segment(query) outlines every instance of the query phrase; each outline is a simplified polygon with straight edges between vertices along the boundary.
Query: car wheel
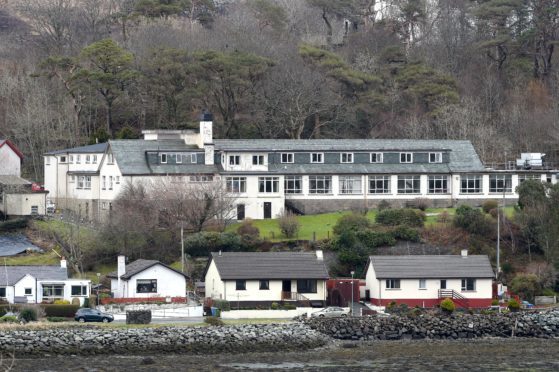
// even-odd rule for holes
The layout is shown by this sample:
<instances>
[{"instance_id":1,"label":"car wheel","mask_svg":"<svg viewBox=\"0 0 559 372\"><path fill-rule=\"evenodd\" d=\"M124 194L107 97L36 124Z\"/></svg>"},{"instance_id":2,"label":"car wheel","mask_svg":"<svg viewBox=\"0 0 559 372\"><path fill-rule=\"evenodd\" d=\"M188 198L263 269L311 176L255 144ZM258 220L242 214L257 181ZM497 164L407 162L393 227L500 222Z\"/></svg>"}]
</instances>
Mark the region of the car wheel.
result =
<instances>
[{"instance_id":1,"label":"car wheel","mask_svg":"<svg viewBox=\"0 0 559 372\"><path fill-rule=\"evenodd\" d=\"M341 317L347 317L347 314L341 314Z\"/></svg>"},{"instance_id":2,"label":"car wheel","mask_svg":"<svg viewBox=\"0 0 559 372\"><path fill-rule=\"evenodd\" d=\"M320 318L324 318L326 316L324 314L320 314L319 316Z\"/></svg>"},{"instance_id":3,"label":"car wheel","mask_svg":"<svg viewBox=\"0 0 559 372\"><path fill-rule=\"evenodd\" d=\"M105 318L102 319L102 322L105 323L109 323L109 319L105 317Z\"/></svg>"},{"instance_id":4,"label":"car wheel","mask_svg":"<svg viewBox=\"0 0 559 372\"><path fill-rule=\"evenodd\" d=\"M81 317L79 319L78 317L78 321L81 323L84 323L85 322L85 318Z\"/></svg>"}]
</instances>

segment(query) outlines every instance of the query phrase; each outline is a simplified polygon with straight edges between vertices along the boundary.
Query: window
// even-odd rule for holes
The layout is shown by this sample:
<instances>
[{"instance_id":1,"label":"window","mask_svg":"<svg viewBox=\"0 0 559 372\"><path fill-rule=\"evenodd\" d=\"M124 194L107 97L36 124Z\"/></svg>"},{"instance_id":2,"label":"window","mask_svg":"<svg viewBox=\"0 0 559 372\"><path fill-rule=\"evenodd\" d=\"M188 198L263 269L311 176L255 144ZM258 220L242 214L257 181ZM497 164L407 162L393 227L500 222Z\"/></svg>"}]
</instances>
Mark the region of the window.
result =
<instances>
[{"instance_id":1,"label":"window","mask_svg":"<svg viewBox=\"0 0 559 372\"><path fill-rule=\"evenodd\" d=\"M32 295L32 288L25 288L24 291L24 295Z\"/></svg>"},{"instance_id":2,"label":"window","mask_svg":"<svg viewBox=\"0 0 559 372\"><path fill-rule=\"evenodd\" d=\"M69 163L73 163L73 155L69 155Z\"/></svg>"},{"instance_id":3,"label":"window","mask_svg":"<svg viewBox=\"0 0 559 372\"><path fill-rule=\"evenodd\" d=\"M236 290L238 291L242 290L246 290L246 280L236 280Z\"/></svg>"},{"instance_id":4,"label":"window","mask_svg":"<svg viewBox=\"0 0 559 372\"><path fill-rule=\"evenodd\" d=\"M264 165L264 156L262 155L253 155L252 158L252 164L255 165Z\"/></svg>"},{"instance_id":5,"label":"window","mask_svg":"<svg viewBox=\"0 0 559 372\"><path fill-rule=\"evenodd\" d=\"M340 194L362 194L362 181L361 176L339 176L339 184Z\"/></svg>"},{"instance_id":6,"label":"window","mask_svg":"<svg viewBox=\"0 0 559 372\"><path fill-rule=\"evenodd\" d=\"M386 282L386 289L400 289L400 280L398 279L387 279Z\"/></svg>"},{"instance_id":7,"label":"window","mask_svg":"<svg viewBox=\"0 0 559 372\"><path fill-rule=\"evenodd\" d=\"M424 289L428 288L426 286L426 280L424 279L419 279L419 289Z\"/></svg>"},{"instance_id":8,"label":"window","mask_svg":"<svg viewBox=\"0 0 559 372\"><path fill-rule=\"evenodd\" d=\"M113 190L113 176L109 176L109 181L108 188L109 190Z\"/></svg>"},{"instance_id":9,"label":"window","mask_svg":"<svg viewBox=\"0 0 559 372\"><path fill-rule=\"evenodd\" d=\"M281 153L281 163L293 163L294 161L294 154L292 153Z\"/></svg>"},{"instance_id":10,"label":"window","mask_svg":"<svg viewBox=\"0 0 559 372\"><path fill-rule=\"evenodd\" d=\"M493 193L512 192L512 176L503 174L494 174L490 176L490 189L489 191Z\"/></svg>"},{"instance_id":11,"label":"window","mask_svg":"<svg viewBox=\"0 0 559 372\"><path fill-rule=\"evenodd\" d=\"M482 193L482 175L465 175L461 177L461 185L460 192L465 194Z\"/></svg>"},{"instance_id":12,"label":"window","mask_svg":"<svg viewBox=\"0 0 559 372\"><path fill-rule=\"evenodd\" d=\"M370 162L373 163L383 163L383 153L371 153L370 156Z\"/></svg>"},{"instance_id":13,"label":"window","mask_svg":"<svg viewBox=\"0 0 559 372\"><path fill-rule=\"evenodd\" d=\"M390 176L369 176L369 194L386 194L391 193Z\"/></svg>"},{"instance_id":14,"label":"window","mask_svg":"<svg viewBox=\"0 0 559 372\"><path fill-rule=\"evenodd\" d=\"M286 195L287 194L301 194L302 192L302 177L300 176L285 176L284 183L284 187Z\"/></svg>"},{"instance_id":15,"label":"window","mask_svg":"<svg viewBox=\"0 0 559 372\"><path fill-rule=\"evenodd\" d=\"M229 165L240 165L240 156L238 155L230 155L229 158Z\"/></svg>"},{"instance_id":16,"label":"window","mask_svg":"<svg viewBox=\"0 0 559 372\"><path fill-rule=\"evenodd\" d=\"M115 178L115 182L116 184L120 184L120 176L116 176Z\"/></svg>"},{"instance_id":17,"label":"window","mask_svg":"<svg viewBox=\"0 0 559 372\"><path fill-rule=\"evenodd\" d=\"M6 288L4 287L0 287L0 298L5 298L6 296Z\"/></svg>"},{"instance_id":18,"label":"window","mask_svg":"<svg viewBox=\"0 0 559 372\"><path fill-rule=\"evenodd\" d=\"M42 295L43 299L48 299L63 298L64 296L64 285L54 284L43 284L42 287Z\"/></svg>"},{"instance_id":19,"label":"window","mask_svg":"<svg viewBox=\"0 0 559 372\"><path fill-rule=\"evenodd\" d=\"M167 155L166 153L162 153L161 155L160 153L160 163L162 164L166 164L167 162Z\"/></svg>"},{"instance_id":20,"label":"window","mask_svg":"<svg viewBox=\"0 0 559 372\"><path fill-rule=\"evenodd\" d=\"M102 176L102 190L105 190L106 188L106 176Z\"/></svg>"},{"instance_id":21,"label":"window","mask_svg":"<svg viewBox=\"0 0 559 372\"><path fill-rule=\"evenodd\" d=\"M541 181L542 178L540 174L524 174L518 176L519 182L520 184L525 181L528 180L532 180Z\"/></svg>"},{"instance_id":22,"label":"window","mask_svg":"<svg viewBox=\"0 0 559 372\"><path fill-rule=\"evenodd\" d=\"M107 202L102 202L102 209L105 210L107 209Z\"/></svg>"},{"instance_id":23,"label":"window","mask_svg":"<svg viewBox=\"0 0 559 372\"><path fill-rule=\"evenodd\" d=\"M93 159L92 162L93 164L97 164L97 155L93 155Z\"/></svg>"},{"instance_id":24,"label":"window","mask_svg":"<svg viewBox=\"0 0 559 372\"><path fill-rule=\"evenodd\" d=\"M190 176L190 182L212 182L213 180L213 176L209 175L193 175L195 176Z\"/></svg>"},{"instance_id":25,"label":"window","mask_svg":"<svg viewBox=\"0 0 559 372\"><path fill-rule=\"evenodd\" d=\"M81 157L80 155L76 155L76 164L80 164L81 162Z\"/></svg>"},{"instance_id":26,"label":"window","mask_svg":"<svg viewBox=\"0 0 559 372\"><path fill-rule=\"evenodd\" d=\"M398 176L398 194L420 194L420 176Z\"/></svg>"},{"instance_id":27,"label":"window","mask_svg":"<svg viewBox=\"0 0 559 372\"><path fill-rule=\"evenodd\" d=\"M38 213L38 206L34 205L36 206L31 206L31 214L33 215L37 215Z\"/></svg>"},{"instance_id":28,"label":"window","mask_svg":"<svg viewBox=\"0 0 559 372\"><path fill-rule=\"evenodd\" d=\"M343 163L353 163L353 153L341 153L340 162Z\"/></svg>"},{"instance_id":29,"label":"window","mask_svg":"<svg viewBox=\"0 0 559 372\"><path fill-rule=\"evenodd\" d=\"M91 176L78 176L77 189L91 189Z\"/></svg>"},{"instance_id":30,"label":"window","mask_svg":"<svg viewBox=\"0 0 559 372\"><path fill-rule=\"evenodd\" d=\"M259 182L259 192L262 193L275 193L279 192L279 177L260 177L258 178Z\"/></svg>"},{"instance_id":31,"label":"window","mask_svg":"<svg viewBox=\"0 0 559 372\"><path fill-rule=\"evenodd\" d=\"M238 193L242 193L246 192L246 177L226 177L226 188L227 192Z\"/></svg>"},{"instance_id":32,"label":"window","mask_svg":"<svg viewBox=\"0 0 559 372\"><path fill-rule=\"evenodd\" d=\"M136 293L156 293L157 291L157 279L137 279L136 282Z\"/></svg>"},{"instance_id":33,"label":"window","mask_svg":"<svg viewBox=\"0 0 559 372\"><path fill-rule=\"evenodd\" d=\"M114 162L114 157L112 153L109 153L108 156L108 164L113 164Z\"/></svg>"},{"instance_id":34,"label":"window","mask_svg":"<svg viewBox=\"0 0 559 372\"><path fill-rule=\"evenodd\" d=\"M72 285L71 288L71 296L87 296L87 286L79 285Z\"/></svg>"},{"instance_id":35,"label":"window","mask_svg":"<svg viewBox=\"0 0 559 372\"><path fill-rule=\"evenodd\" d=\"M91 162L91 157L90 155L86 155L85 162L86 164L90 164Z\"/></svg>"},{"instance_id":36,"label":"window","mask_svg":"<svg viewBox=\"0 0 559 372\"><path fill-rule=\"evenodd\" d=\"M323 163L323 153L311 153L310 155L310 159L311 163Z\"/></svg>"},{"instance_id":37,"label":"window","mask_svg":"<svg viewBox=\"0 0 559 372\"><path fill-rule=\"evenodd\" d=\"M440 280L440 289L446 289L447 287L447 281L445 280Z\"/></svg>"},{"instance_id":38,"label":"window","mask_svg":"<svg viewBox=\"0 0 559 372\"><path fill-rule=\"evenodd\" d=\"M431 194L444 194L448 193L448 176L444 175L436 175L434 176L429 176L428 181L428 193Z\"/></svg>"},{"instance_id":39,"label":"window","mask_svg":"<svg viewBox=\"0 0 559 372\"><path fill-rule=\"evenodd\" d=\"M413 154L411 153L400 153L400 163L412 163L413 161Z\"/></svg>"},{"instance_id":40,"label":"window","mask_svg":"<svg viewBox=\"0 0 559 372\"><path fill-rule=\"evenodd\" d=\"M197 154L193 153L195 154L191 154L190 157L190 162L193 163L197 163Z\"/></svg>"},{"instance_id":41,"label":"window","mask_svg":"<svg viewBox=\"0 0 559 372\"><path fill-rule=\"evenodd\" d=\"M260 280L259 283L259 289L262 290L269 290L269 280Z\"/></svg>"},{"instance_id":42,"label":"window","mask_svg":"<svg viewBox=\"0 0 559 372\"><path fill-rule=\"evenodd\" d=\"M464 291L475 291L475 279L471 278L465 278L467 279L462 279L461 284L461 290Z\"/></svg>"},{"instance_id":43,"label":"window","mask_svg":"<svg viewBox=\"0 0 559 372\"><path fill-rule=\"evenodd\" d=\"M66 156L61 156L60 159L60 163L66 163Z\"/></svg>"},{"instance_id":44,"label":"window","mask_svg":"<svg viewBox=\"0 0 559 372\"><path fill-rule=\"evenodd\" d=\"M300 293L317 293L317 280L313 279L303 279L301 280L297 280L297 292Z\"/></svg>"},{"instance_id":45,"label":"window","mask_svg":"<svg viewBox=\"0 0 559 372\"><path fill-rule=\"evenodd\" d=\"M182 154L175 154L175 160L176 164L181 164L182 162L183 157Z\"/></svg>"},{"instance_id":46,"label":"window","mask_svg":"<svg viewBox=\"0 0 559 372\"><path fill-rule=\"evenodd\" d=\"M331 183L331 176L309 176L309 194L332 194Z\"/></svg>"},{"instance_id":47,"label":"window","mask_svg":"<svg viewBox=\"0 0 559 372\"><path fill-rule=\"evenodd\" d=\"M442 154L441 152L438 152L434 153L429 153L429 163L442 163Z\"/></svg>"}]
</instances>

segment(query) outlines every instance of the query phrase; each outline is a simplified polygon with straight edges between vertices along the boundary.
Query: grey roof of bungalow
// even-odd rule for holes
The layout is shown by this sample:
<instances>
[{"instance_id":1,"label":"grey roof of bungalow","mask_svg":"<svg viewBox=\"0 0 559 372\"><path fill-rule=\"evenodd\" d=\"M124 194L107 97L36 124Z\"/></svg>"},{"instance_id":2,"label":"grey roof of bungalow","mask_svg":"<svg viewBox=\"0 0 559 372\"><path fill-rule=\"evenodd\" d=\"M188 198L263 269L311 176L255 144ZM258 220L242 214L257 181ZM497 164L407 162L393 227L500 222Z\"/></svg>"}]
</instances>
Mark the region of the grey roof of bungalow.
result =
<instances>
[{"instance_id":1,"label":"grey roof of bungalow","mask_svg":"<svg viewBox=\"0 0 559 372\"><path fill-rule=\"evenodd\" d=\"M63 281L68 279L68 274L67 269L60 266L44 266L38 265L34 266L30 265L28 266L5 266L0 269L0 285L4 285L13 286L24 277L27 275L31 275L38 280L45 281L51 280L56 282Z\"/></svg>"},{"instance_id":2,"label":"grey roof of bungalow","mask_svg":"<svg viewBox=\"0 0 559 372\"><path fill-rule=\"evenodd\" d=\"M135 275L158 264L163 266L175 272L188 278L188 276L181 272L157 260L138 259L126 265L125 266L125 274L121 275L121 279L127 280L131 278ZM112 278L117 279L118 275L117 271L114 271L106 275L108 278Z\"/></svg>"},{"instance_id":3,"label":"grey roof of bungalow","mask_svg":"<svg viewBox=\"0 0 559 372\"><path fill-rule=\"evenodd\" d=\"M108 147L108 143L99 143L95 144L83 146L71 148L56 150L45 153L45 155L71 154L82 154L93 153L91 154L100 153L104 153Z\"/></svg>"}]
</instances>

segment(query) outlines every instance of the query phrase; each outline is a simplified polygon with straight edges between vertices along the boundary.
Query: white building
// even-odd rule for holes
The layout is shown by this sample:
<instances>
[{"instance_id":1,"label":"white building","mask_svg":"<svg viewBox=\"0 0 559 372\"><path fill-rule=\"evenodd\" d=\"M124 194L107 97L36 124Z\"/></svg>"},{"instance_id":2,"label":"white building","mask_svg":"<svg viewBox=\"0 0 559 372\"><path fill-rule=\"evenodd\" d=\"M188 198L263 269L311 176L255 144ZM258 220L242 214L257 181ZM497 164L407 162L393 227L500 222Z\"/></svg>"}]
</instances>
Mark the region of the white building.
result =
<instances>
[{"instance_id":1,"label":"white building","mask_svg":"<svg viewBox=\"0 0 559 372\"><path fill-rule=\"evenodd\" d=\"M4 139L0 139L0 175L10 175L19 177L21 174L21 164L23 157L23 155L11 141Z\"/></svg>"},{"instance_id":2,"label":"white building","mask_svg":"<svg viewBox=\"0 0 559 372\"><path fill-rule=\"evenodd\" d=\"M69 279L66 264L66 260L61 260L61 266L5 266L0 271L0 298L7 300L10 303L41 303L45 301L52 302L59 299L70 301L77 299L80 301L80 305L84 305L84 301L90 294L90 281L85 279Z\"/></svg>"},{"instance_id":3,"label":"white building","mask_svg":"<svg viewBox=\"0 0 559 372\"><path fill-rule=\"evenodd\" d=\"M385 306L393 302L410 306L435 307L445 298L452 298L456 305L462 307L490 307L493 296L493 282L494 274L489 259L486 255L470 255L464 250L461 255L429 255L407 256L370 256L366 267L366 299L370 299L372 305Z\"/></svg>"},{"instance_id":4,"label":"white building","mask_svg":"<svg viewBox=\"0 0 559 372\"><path fill-rule=\"evenodd\" d=\"M557 170L550 170L546 167L511 170L498 170L484 167L470 141L442 140L349 139L288 140L276 139L243 139L239 140L213 139L211 116L205 114L200 123L200 131L186 130L156 130L144 131L144 140L112 140L105 144L52 152L45 155L45 186L57 207L72 209L83 216L94 220L109 213L118 194L125 182L150 181L172 177L180 182L197 184L216 181L224 182L227 189L236 199L236 205L230 216L239 220L246 218L260 219L277 217L284 209L306 214L355 209L374 208L383 200L397 207L415 203L417 199L428 200L432 206L449 207L464 203L479 206L484 200L504 198L513 202L517 200L516 187L527 178L553 183L557 182Z\"/></svg>"},{"instance_id":5,"label":"white building","mask_svg":"<svg viewBox=\"0 0 559 372\"><path fill-rule=\"evenodd\" d=\"M212 253L205 270L205 295L210 298L230 301L236 305L243 306L269 305L274 302L292 302L299 305L320 307L325 305L327 294L326 282L329 277L323 258L323 251L315 252L226 252Z\"/></svg>"},{"instance_id":6,"label":"white building","mask_svg":"<svg viewBox=\"0 0 559 372\"><path fill-rule=\"evenodd\" d=\"M140 259L126 265L124 256L118 256L117 263L117 271L111 273L107 275L111 280L111 290L115 298L141 298L186 297L186 282L188 277L184 274L156 260L148 260Z\"/></svg>"}]
</instances>

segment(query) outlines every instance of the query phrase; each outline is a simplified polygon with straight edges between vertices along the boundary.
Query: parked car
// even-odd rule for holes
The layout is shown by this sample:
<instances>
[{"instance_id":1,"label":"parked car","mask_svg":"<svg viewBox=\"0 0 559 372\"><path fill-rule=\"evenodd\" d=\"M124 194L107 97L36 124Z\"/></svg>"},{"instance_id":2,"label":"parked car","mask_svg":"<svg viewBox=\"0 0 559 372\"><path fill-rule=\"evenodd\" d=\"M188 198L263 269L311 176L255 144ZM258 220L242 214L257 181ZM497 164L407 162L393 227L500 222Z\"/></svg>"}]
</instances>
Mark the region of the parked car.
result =
<instances>
[{"instance_id":1,"label":"parked car","mask_svg":"<svg viewBox=\"0 0 559 372\"><path fill-rule=\"evenodd\" d=\"M80 308L76 313L74 319L79 322L102 322L106 323L111 322L115 319L112 314L104 313L94 309L86 308Z\"/></svg>"},{"instance_id":2,"label":"parked car","mask_svg":"<svg viewBox=\"0 0 559 372\"><path fill-rule=\"evenodd\" d=\"M349 314L349 309L344 308L340 307L328 307L321 310L311 313L311 317L345 317Z\"/></svg>"}]
</instances>

